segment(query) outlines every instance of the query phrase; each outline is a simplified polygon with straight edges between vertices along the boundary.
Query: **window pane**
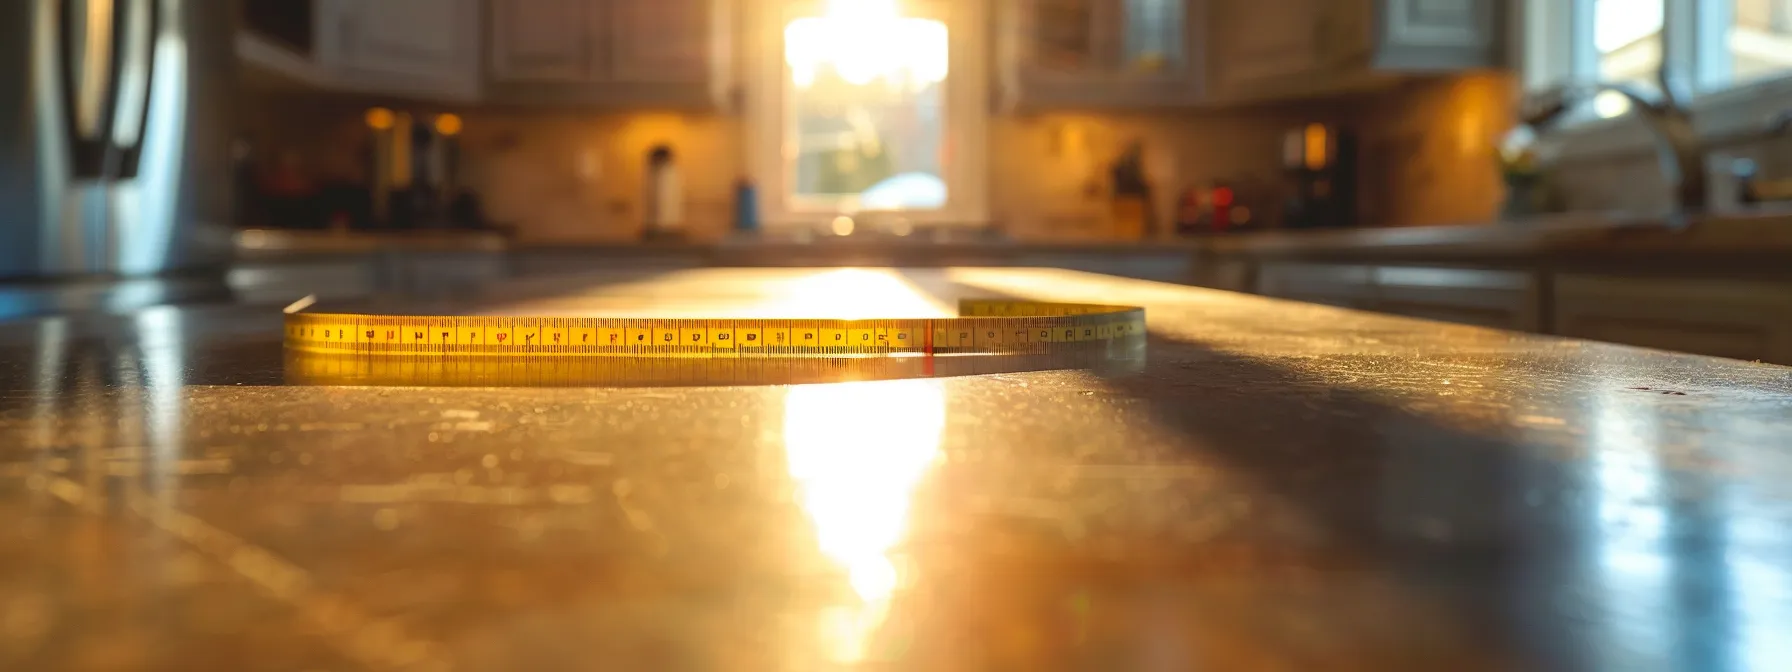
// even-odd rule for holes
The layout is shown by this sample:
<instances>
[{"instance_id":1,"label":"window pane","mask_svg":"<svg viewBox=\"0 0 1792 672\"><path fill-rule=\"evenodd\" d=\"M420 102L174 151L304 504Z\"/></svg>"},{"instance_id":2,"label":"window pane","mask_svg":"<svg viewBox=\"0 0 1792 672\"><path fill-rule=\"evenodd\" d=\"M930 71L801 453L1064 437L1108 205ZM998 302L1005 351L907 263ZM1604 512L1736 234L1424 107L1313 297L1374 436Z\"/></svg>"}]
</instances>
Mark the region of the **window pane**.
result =
<instances>
[{"instance_id":1,"label":"window pane","mask_svg":"<svg viewBox=\"0 0 1792 672\"><path fill-rule=\"evenodd\" d=\"M793 19L785 28L790 143L784 157L796 207L809 210L837 211L938 209L946 204L945 84L948 73L948 30L942 21L898 15L893 2L857 0L830 3L826 16Z\"/></svg>"},{"instance_id":2,"label":"window pane","mask_svg":"<svg viewBox=\"0 0 1792 672\"><path fill-rule=\"evenodd\" d=\"M1663 0L1595 0L1593 38L1597 53L1599 78L1606 81L1653 81L1661 63L1664 10Z\"/></svg>"},{"instance_id":3,"label":"window pane","mask_svg":"<svg viewBox=\"0 0 1792 672\"><path fill-rule=\"evenodd\" d=\"M1158 71L1179 66L1182 55L1183 13L1184 0L1125 0L1124 62L1131 68L1148 71Z\"/></svg>"},{"instance_id":4,"label":"window pane","mask_svg":"<svg viewBox=\"0 0 1792 672\"><path fill-rule=\"evenodd\" d=\"M1719 20L1727 19L1723 40L1723 48L1714 55L1721 62L1707 68L1703 84L1708 88L1742 84L1792 72L1792 0L1721 0L1729 5L1730 15L1714 17Z\"/></svg>"}]
</instances>

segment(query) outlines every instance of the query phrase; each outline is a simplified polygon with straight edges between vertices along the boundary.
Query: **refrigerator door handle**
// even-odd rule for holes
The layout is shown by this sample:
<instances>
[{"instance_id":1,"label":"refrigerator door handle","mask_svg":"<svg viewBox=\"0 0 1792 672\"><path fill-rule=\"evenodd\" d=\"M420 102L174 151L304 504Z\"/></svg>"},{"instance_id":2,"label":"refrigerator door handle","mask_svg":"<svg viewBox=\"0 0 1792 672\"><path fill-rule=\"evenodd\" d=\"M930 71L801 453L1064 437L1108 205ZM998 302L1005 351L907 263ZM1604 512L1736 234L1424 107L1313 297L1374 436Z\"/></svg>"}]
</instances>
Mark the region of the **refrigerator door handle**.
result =
<instances>
[{"instance_id":1,"label":"refrigerator door handle","mask_svg":"<svg viewBox=\"0 0 1792 672\"><path fill-rule=\"evenodd\" d=\"M57 10L62 94L74 176L89 179L103 177L106 151L110 140L107 136L113 121L116 71L118 56L114 0L59 0Z\"/></svg>"},{"instance_id":2,"label":"refrigerator door handle","mask_svg":"<svg viewBox=\"0 0 1792 672\"><path fill-rule=\"evenodd\" d=\"M154 73L156 33L158 28L159 0L113 0L123 4L119 26L119 65L110 140L118 162L109 172L112 177L135 178L147 121L148 104Z\"/></svg>"}]
</instances>

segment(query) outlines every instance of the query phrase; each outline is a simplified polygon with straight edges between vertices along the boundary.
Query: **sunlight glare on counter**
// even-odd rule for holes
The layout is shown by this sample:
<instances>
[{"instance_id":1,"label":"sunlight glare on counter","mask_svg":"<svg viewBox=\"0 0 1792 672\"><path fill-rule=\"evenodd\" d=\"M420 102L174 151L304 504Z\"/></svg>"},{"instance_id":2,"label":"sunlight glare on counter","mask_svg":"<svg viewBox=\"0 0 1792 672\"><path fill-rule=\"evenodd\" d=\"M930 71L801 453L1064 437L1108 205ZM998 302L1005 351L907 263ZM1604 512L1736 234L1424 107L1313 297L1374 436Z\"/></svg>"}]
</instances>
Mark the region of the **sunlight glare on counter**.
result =
<instances>
[{"instance_id":1,"label":"sunlight glare on counter","mask_svg":"<svg viewBox=\"0 0 1792 672\"><path fill-rule=\"evenodd\" d=\"M939 380L905 380L791 387L785 398L784 435L789 473L798 486L801 505L812 524L820 552L843 570L858 602L824 612L821 633L830 657L839 662L861 661L888 613L891 599L905 580L891 554L907 531L913 492L938 457L945 420L945 394Z\"/></svg>"}]
</instances>

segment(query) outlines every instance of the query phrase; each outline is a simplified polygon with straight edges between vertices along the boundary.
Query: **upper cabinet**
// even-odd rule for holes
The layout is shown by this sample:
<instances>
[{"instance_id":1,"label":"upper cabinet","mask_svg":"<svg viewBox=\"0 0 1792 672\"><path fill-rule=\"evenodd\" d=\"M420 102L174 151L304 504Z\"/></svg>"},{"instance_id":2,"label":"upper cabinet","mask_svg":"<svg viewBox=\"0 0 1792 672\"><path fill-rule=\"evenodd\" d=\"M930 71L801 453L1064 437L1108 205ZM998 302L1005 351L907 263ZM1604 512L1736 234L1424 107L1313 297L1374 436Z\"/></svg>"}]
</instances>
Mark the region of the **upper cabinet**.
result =
<instances>
[{"instance_id":1,"label":"upper cabinet","mask_svg":"<svg viewBox=\"0 0 1792 672\"><path fill-rule=\"evenodd\" d=\"M491 98L498 102L642 106L712 106L723 101L730 85L728 51L732 12L729 0L494 0L491 15Z\"/></svg>"},{"instance_id":2,"label":"upper cabinet","mask_svg":"<svg viewBox=\"0 0 1792 672\"><path fill-rule=\"evenodd\" d=\"M713 107L726 100L731 90L733 0L313 0L308 45L291 45L270 38L265 30L238 35L238 52L250 70L251 81L294 82L304 86L446 102L591 105L611 107Z\"/></svg>"},{"instance_id":3,"label":"upper cabinet","mask_svg":"<svg viewBox=\"0 0 1792 672\"><path fill-rule=\"evenodd\" d=\"M725 44L726 6L713 0L611 0L608 25L610 77L616 81L659 83L703 83L711 77L716 45Z\"/></svg>"},{"instance_id":4,"label":"upper cabinet","mask_svg":"<svg viewBox=\"0 0 1792 672\"><path fill-rule=\"evenodd\" d=\"M1379 46L1375 55L1375 66L1385 69L1407 71L1429 71L1463 69L1497 65L1500 58L1498 40L1505 17L1501 14L1498 0L1382 0L1378 16Z\"/></svg>"},{"instance_id":5,"label":"upper cabinet","mask_svg":"<svg viewBox=\"0 0 1792 672\"><path fill-rule=\"evenodd\" d=\"M1497 66L1502 0L998 0L1002 108L1135 108L1159 106L1222 105L1330 94L1397 81L1403 74Z\"/></svg>"},{"instance_id":6,"label":"upper cabinet","mask_svg":"<svg viewBox=\"0 0 1792 672\"><path fill-rule=\"evenodd\" d=\"M328 80L342 87L369 92L454 100L472 100L480 95L480 79L478 71L480 0L319 0L316 6L315 61Z\"/></svg>"},{"instance_id":7,"label":"upper cabinet","mask_svg":"<svg viewBox=\"0 0 1792 672\"><path fill-rule=\"evenodd\" d=\"M1209 44L1212 56L1212 87L1222 95L1234 95L1281 81L1296 81L1328 69L1325 26L1335 20L1327 14L1335 13L1341 3L1333 0L1211 0L1209 14L1213 27Z\"/></svg>"},{"instance_id":8,"label":"upper cabinet","mask_svg":"<svg viewBox=\"0 0 1792 672\"><path fill-rule=\"evenodd\" d=\"M1184 0L1002 0L997 22L1001 69L1001 106L1008 108L1088 107L1093 108L1187 104L1199 101L1199 61L1186 36L1196 34L1198 1Z\"/></svg>"},{"instance_id":9,"label":"upper cabinet","mask_svg":"<svg viewBox=\"0 0 1792 672\"><path fill-rule=\"evenodd\" d=\"M596 79L601 69L598 35L603 28L602 16L603 4L597 0L502 0L492 4L490 19L491 74L494 80L516 82L576 82Z\"/></svg>"},{"instance_id":10,"label":"upper cabinet","mask_svg":"<svg viewBox=\"0 0 1792 672\"><path fill-rule=\"evenodd\" d=\"M1499 0L1207 0L1210 43L1209 93L1217 103L1322 95L1397 81L1401 74L1469 69L1499 65L1497 38L1501 17Z\"/></svg>"}]
</instances>

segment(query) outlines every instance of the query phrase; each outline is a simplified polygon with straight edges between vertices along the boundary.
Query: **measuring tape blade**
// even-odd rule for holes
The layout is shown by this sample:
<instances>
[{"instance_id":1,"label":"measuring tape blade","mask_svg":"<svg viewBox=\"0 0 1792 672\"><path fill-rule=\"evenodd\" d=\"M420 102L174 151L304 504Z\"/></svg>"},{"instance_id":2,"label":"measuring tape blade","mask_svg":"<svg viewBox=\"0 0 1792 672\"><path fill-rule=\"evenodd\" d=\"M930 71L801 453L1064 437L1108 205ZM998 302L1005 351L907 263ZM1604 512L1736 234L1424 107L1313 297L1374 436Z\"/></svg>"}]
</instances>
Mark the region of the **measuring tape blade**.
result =
<instances>
[{"instance_id":1,"label":"measuring tape blade","mask_svg":"<svg viewBox=\"0 0 1792 672\"><path fill-rule=\"evenodd\" d=\"M942 355L931 357L692 358L563 357L541 358L495 357L352 356L287 353L286 379L289 384L319 386L490 387L690 386L802 384L940 377L1071 369L1087 370L1106 375L1135 372L1143 368L1143 347L1050 355Z\"/></svg>"},{"instance_id":2,"label":"measuring tape blade","mask_svg":"<svg viewBox=\"0 0 1792 672\"><path fill-rule=\"evenodd\" d=\"M300 384L493 385L698 384L787 383L950 375L1059 368L1098 368L1103 362L1135 360L1145 340L1144 310L1136 307L978 299L960 301L958 318L829 319L423 316L288 311L285 322L288 378Z\"/></svg>"}]
</instances>

